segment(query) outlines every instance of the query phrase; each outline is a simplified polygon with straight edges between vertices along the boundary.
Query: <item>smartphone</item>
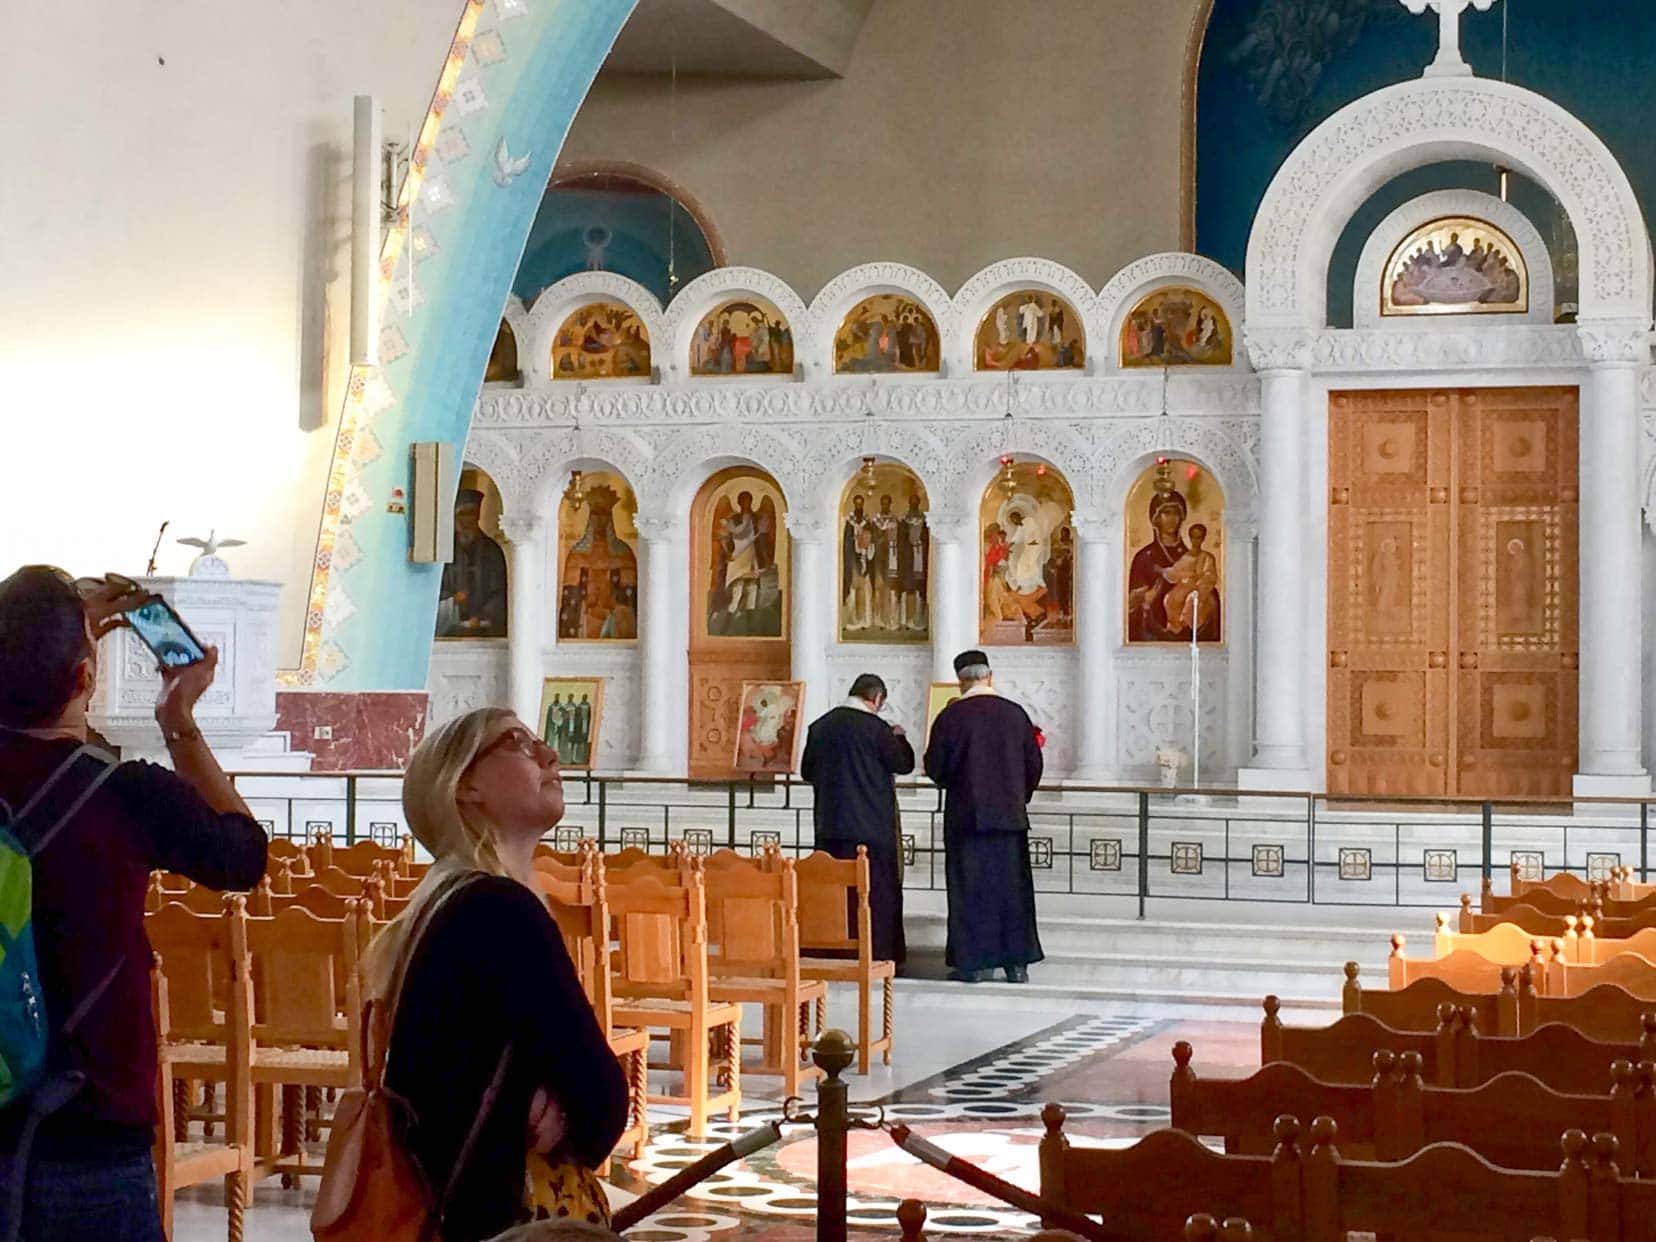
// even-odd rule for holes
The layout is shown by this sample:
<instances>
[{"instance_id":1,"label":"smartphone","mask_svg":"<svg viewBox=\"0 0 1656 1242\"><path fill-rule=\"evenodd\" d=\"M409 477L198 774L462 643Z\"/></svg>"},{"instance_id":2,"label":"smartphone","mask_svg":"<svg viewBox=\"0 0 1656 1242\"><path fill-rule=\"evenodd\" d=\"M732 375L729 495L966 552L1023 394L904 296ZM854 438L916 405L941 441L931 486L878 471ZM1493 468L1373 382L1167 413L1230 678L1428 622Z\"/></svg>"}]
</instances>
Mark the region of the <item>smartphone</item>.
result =
<instances>
[{"instance_id":1,"label":"smartphone","mask_svg":"<svg viewBox=\"0 0 1656 1242\"><path fill-rule=\"evenodd\" d=\"M140 607L125 614L134 632L154 654L163 667L178 668L200 662L206 658L205 648L166 600L157 596Z\"/></svg>"}]
</instances>

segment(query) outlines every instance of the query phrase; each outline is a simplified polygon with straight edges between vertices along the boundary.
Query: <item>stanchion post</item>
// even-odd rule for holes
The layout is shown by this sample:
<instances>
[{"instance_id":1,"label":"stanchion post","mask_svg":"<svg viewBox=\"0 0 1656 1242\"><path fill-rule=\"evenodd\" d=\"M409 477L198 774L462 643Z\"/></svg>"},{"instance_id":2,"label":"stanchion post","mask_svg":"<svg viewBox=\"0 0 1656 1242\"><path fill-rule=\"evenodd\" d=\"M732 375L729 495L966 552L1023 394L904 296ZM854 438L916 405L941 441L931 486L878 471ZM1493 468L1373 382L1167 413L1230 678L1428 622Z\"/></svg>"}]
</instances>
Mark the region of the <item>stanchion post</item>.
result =
<instances>
[{"instance_id":1,"label":"stanchion post","mask_svg":"<svg viewBox=\"0 0 1656 1242\"><path fill-rule=\"evenodd\" d=\"M818 1139L817 1200L817 1242L847 1242L847 1134L849 1127L848 1086L840 1076L855 1059L855 1044L847 1033L838 1029L830 1029L823 1032L812 1048L812 1061L825 1075L819 1082L815 1123Z\"/></svg>"}]
</instances>

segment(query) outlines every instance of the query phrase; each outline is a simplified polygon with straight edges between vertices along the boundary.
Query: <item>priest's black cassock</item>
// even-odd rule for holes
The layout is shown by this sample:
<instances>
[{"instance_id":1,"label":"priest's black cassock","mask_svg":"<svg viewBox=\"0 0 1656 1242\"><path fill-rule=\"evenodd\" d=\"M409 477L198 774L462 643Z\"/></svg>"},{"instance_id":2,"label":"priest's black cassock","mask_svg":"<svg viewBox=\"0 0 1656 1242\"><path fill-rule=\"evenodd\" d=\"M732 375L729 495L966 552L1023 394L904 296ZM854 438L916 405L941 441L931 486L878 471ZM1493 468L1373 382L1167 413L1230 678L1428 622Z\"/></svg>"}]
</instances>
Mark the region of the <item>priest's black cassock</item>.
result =
<instances>
[{"instance_id":1,"label":"priest's black cassock","mask_svg":"<svg viewBox=\"0 0 1656 1242\"><path fill-rule=\"evenodd\" d=\"M966 973L1021 966L1042 960L1027 839L1029 828L1026 806L1040 780L1044 766L1033 723L1020 706L984 688L946 705L931 727L924 762L926 775L945 790L944 829L948 901L947 966Z\"/></svg>"},{"instance_id":2,"label":"priest's black cassock","mask_svg":"<svg viewBox=\"0 0 1656 1242\"><path fill-rule=\"evenodd\" d=\"M874 958L901 963L905 957L897 801L894 777L914 771L915 757L911 744L872 711L849 703L832 709L810 725L801 766L802 776L815 790L813 815L816 847L838 858L855 859L858 845L867 846L870 864L872 945Z\"/></svg>"}]
</instances>

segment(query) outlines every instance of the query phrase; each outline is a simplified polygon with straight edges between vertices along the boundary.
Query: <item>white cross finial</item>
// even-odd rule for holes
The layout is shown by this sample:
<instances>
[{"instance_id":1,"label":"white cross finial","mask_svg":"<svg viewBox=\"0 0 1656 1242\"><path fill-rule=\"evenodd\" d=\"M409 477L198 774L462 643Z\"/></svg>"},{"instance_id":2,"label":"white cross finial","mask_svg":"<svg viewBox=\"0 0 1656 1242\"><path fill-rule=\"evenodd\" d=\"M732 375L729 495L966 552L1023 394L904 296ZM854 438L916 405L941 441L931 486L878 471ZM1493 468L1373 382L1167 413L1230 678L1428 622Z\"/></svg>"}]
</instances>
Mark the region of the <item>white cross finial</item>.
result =
<instances>
[{"instance_id":1,"label":"white cross finial","mask_svg":"<svg viewBox=\"0 0 1656 1242\"><path fill-rule=\"evenodd\" d=\"M1440 32L1440 46L1436 59L1425 69L1424 76L1471 76L1473 71L1460 52L1460 17L1467 8L1474 8L1479 11L1489 11L1495 0L1400 0L1410 12L1417 15L1424 13L1428 7L1438 11Z\"/></svg>"}]
</instances>

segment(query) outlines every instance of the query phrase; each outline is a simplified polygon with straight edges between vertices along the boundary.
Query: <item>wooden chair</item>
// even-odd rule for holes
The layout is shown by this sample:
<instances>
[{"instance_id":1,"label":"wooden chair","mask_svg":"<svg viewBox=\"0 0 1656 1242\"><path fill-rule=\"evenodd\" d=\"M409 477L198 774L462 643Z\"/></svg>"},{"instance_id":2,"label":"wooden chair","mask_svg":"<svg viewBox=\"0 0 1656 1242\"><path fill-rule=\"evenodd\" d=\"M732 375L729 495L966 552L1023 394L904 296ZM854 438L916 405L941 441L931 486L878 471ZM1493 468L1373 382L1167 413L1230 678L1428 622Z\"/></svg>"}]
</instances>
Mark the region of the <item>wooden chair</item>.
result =
<instances>
[{"instance_id":1,"label":"wooden chair","mask_svg":"<svg viewBox=\"0 0 1656 1242\"><path fill-rule=\"evenodd\" d=\"M1045 1132L1039 1147L1040 1197L1058 1209L1102 1217L1109 1236L1144 1242L1176 1242L1185 1238L1186 1222L1194 1213L1219 1209L1216 1215L1251 1220L1257 1237L1273 1241L1299 1238L1304 1173L1298 1144L1300 1125L1291 1115L1275 1120L1277 1144L1271 1155L1220 1155L1187 1134L1171 1129L1152 1133L1130 1148L1116 1150L1072 1146L1063 1132L1064 1109L1048 1103L1041 1114ZM1061 1228L1057 1220L1046 1220L1046 1227Z\"/></svg>"},{"instance_id":2,"label":"wooden chair","mask_svg":"<svg viewBox=\"0 0 1656 1242\"><path fill-rule=\"evenodd\" d=\"M859 847L856 860L842 860L817 850L794 864L798 884L801 969L805 979L852 983L856 987L858 1003L858 1073L869 1074L874 1053L880 1052L884 1063L891 1064L894 1033L894 1000L895 962L874 958L870 899L871 873L866 847ZM882 1024L879 1038L872 1033L872 991L878 981L882 990Z\"/></svg>"},{"instance_id":3,"label":"wooden chair","mask_svg":"<svg viewBox=\"0 0 1656 1242\"><path fill-rule=\"evenodd\" d=\"M610 973L610 916L603 876L598 868L582 868L585 873L572 882L550 875L540 864L550 860L537 859L535 877L552 917L557 924L598 1021L627 1078L629 1099L628 1125L616 1147L629 1143L633 1159L641 1157L648 1146L648 1060L649 1032L642 1028L616 1027L614 1020L613 988Z\"/></svg>"},{"instance_id":4,"label":"wooden chair","mask_svg":"<svg viewBox=\"0 0 1656 1242\"><path fill-rule=\"evenodd\" d=\"M1604 986L1613 986L1656 1005L1656 962L1640 953L1624 952L1610 955L1598 963L1556 962L1551 966L1547 991L1549 995L1570 997Z\"/></svg>"},{"instance_id":5,"label":"wooden chair","mask_svg":"<svg viewBox=\"0 0 1656 1242\"><path fill-rule=\"evenodd\" d=\"M1568 1026L1548 1022L1526 1035L1511 1037L1481 1035L1474 1023L1461 1019L1454 1024L1455 1085L1465 1088L1476 1087L1504 1073L1518 1072L1530 1075L1555 1091L1573 1094L1604 1094L1613 1086L1612 1066L1619 1061L1634 1065L1656 1058L1656 1038L1621 1041L1597 1041Z\"/></svg>"},{"instance_id":6,"label":"wooden chair","mask_svg":"<svg viewBox=\"0 0 1656 1242\"><path fill-rule=\"evenodd\" d=\"M1498 957L1491 958L1478 948L1454 948L1431 959L1412 959L1408 957L1406 936L1401 933L1394 934L1388 964L1388 979L1391 990L1399 990L1420 979L1435 978L1460 991L1494 993L1500 990L1502 969L1507 966L1529 966L1538 992L1549 992L1549 966L1562 952L1561 941L1549 945L1526 935L1523 956L1514 946L1518 930L1504 926L1495 932L1484 934L1492 938L1457 937L1451 944L1464 940L1477 940Z\"/></svg>"},{"instance_id":7,"label":"wooden chair","mask_svg":"<svg viewBox=\"0 0 1656 1242\"><path fill-rule=\"evenodd\" d=\"M1583 903L1572 903L1545 893L1539 893L1504 906L1497 912L1480 912L1472 910L1472 895L1462 893L1458 929L1461 934L1476 934L1490 931L1504 923L1513 925L1535 936L1549 938L1566 933L1566 919L1578 919L1586 911Z\"/></svg>"},{"instance_id":8,"label":"wooden chair","mask_svg":"<svg viewBox=\"0 0 1656 1242\"><path fill-rule=\"evenodd\" d=\"M784 859L777 870L766 870L758 861L725 851L707 862L703 878L706 891L711 999L718 1002L759 1005L764 1013L763 1056L756 1072L781 1075L786 1096L798 1096L802 1079L820 1076L821 1071L808 1059L816 1025L811 1019L826 1009L827 982L803 978L800 961L797 882L792 861Z\"/></svg>"},{"instance_id":9,"label":"wooden chair","mask_svg":"<svg viewBox=\"0 0 1656 1242\"><path fill-rule=\"evenodd\" d=\"M1625 864L1613 868L1605 887L1606 894L1624 902L1639 902L1656 896L1656 882L1639 882L1634 879L1635 869L1630 865Z\"/></svg>"},{"instance_id":10,"label":"wooden chair","mask_svg":"<svg viewBox=\"0 0 1656 1242\"><path fill-rule=\"evenodd\" d=\"M1539 1236L1607 1242L1650 1237L1650 1219L1656 1211L1656 1182L1622 1176L1618 1163L1618 1143L1613 1134L1600 1133L1590 1141L1581 1129L1566 1130L1561 1139L1563 1163L1546 1172L1498 1168L1458 1143L1435 1144L1396 1164L1347 1159L1338 1151L1339 1130L1332 1118L1317 1118L1311 1125L1311 1147L1304 1159L1305 1242L1342 1242L1353 1232L1399 1239L1532 1239Z\"/></svg>"},{"instance_id":11,"label":"wooden chair","mask_svg":"<svg viewBox=\"0 0 1656 1242\"><path fill-rule=\"evenodd\" d=\"M1656 961L1656 927L1644 927L1618 936L1615 920L1596 920L1590 915L1584 915L1578 941L1578 951L1572 960L1577 965L1601 965L1616 957L1632 955Z\"/></svg>"},{"instance_id":12,"label":"wooden chair","mask_svg":"<svg viewBox=\"0 0 1656 1242\"><path fill-rule=\"evenodd\" d=\"M1454 1056L1457 1015L1448 1005L1440 1013L1440 1026L1433 1032L1399 1031L1364 1013L1348 1014L1326 1028L1287 1027L1280 1021L1280 999L1271 994L1262 1001L1265 1015L1261 1030L1261 1064L1287 1061L1300 1067L1324 1082L1364 1083L1371 1079L1373 1053L1384 1050L1399 1053L1412 1051L1420 1053L1426 1080L1442 1086L1456 1085Z\"/></svg>"},{"instance_id":13,"label":"wooden chair","mask_svg":"<svg viewBox=\"0 0 1656 1242\"><path fill-rule=\"evenodd\" d=\"M1615 1042L1633 1039L1648 1039L1656 1049L1656 1002L1613 985L1602 984L1572 996L1534 998L1527 1007L1527 1021L1520 1033L1526 1033L1545 1023L1564 1024L1591 1038Z\"/></svg>"},{"instance_id":14,"label":"wooden chair","mask_svg":"<svg viewBox=\"0 0 1656 1242\"><path fill-rule=\"evenodd\" d=\"M1447 1004L1459 1009L1471 1008L1476 1014L1480 1028L1493 1033L1515 1035L1523 1030L1524 1017L1520 1010L1521 980L1527 977L1528 968L1501 967L1499 990L1493 993L1465 992L1438 978L1420 978L1398 990L1364 989L1359 982L1360 968L1356 961L1344 964L1345 981L1342 993L1343 1013L1364 1013L1397 1030L1436 1031L1440 1007Z\"/></svg>"},{"instance_id":15,"label":"wooden chair","mask_svg":"<svg viewBox=\"0 0 1656 1242\"><path fill-rule=\"evenodd\" d=\"M307 874L310 869L309 857L304 846L297 842L284 838L273 838L267 845L267 869L273 871L280 862L287 862L291 874Z\"/></svg>"},{"instance_id":16,"label":"wooden chair","mask_svg":"<svg viewBox=\"0 0 1656 1242\"><path fill-rule=\"evenodd\" d=\"M690 872L688 884L671 884L654 875L607 876L607 892L613 939L614 1020L620 1025L680 1035L684 1050L684 1094L651 1096L650 1101L688 1104L690 1136L703 1138L709 1113L723 1109L732 1123L740 1117L741 1006L733 1002L714 1002L710 992L705 895L700 872ZM713 1054L710 1045L716 1038L721 1072L716 1090L712 1077Z\"/></svg>"},{"instance_id":17,"label":"wooden chair","mask_svg":"<svg viewBox=\"0 0 1656 1242\"><path fill-rule=\"evenodd\" d=\"M201 915L178 903L168 903L146 918L146 932L154 951L151 980L158 1049L158 1117L154 1153L163 1230L171 1238L174 1194L184 1187L224 1178L230 1242L240 1242L250 1198L254 1155L254 1102L250 1070L252 987L244 904L240 897L231 897L218 915ZM179 1115L179 1085L191 1081L225 1083L224 1143L214 1144L205 1130L202 1143L189 1141L186 1118ZM229 984L222 1009L214 1009L211 981L215 962Z\"/></svg>"},{"instance_id":18,"label":"wooden chair","mask_svg":"<svg viewBox=\"0 0 1656 1242\"><path fill-rule=\"evenodd\" d=\"M403 849L399 847L383 846L370 841L360 841L346 848L329 847L329 860L327 865L338 869L349 875L365 878L371 875L380 874L383 868L388 867L395 873L406 861Z\"/></svg>"},{"instance_id":19,"label":"wooden chair","mask_svg":"<svg viewBox=\"0 0 1656 1242\"><path fill-rule=\"evenodd\" d=\"M1588 881L1568 872L1560 872L1543 881L1528 880L1521 877L1519 864L1513 861L1510 865L1510 877L1509 894L1512 899L1521 899L1536 891L1544 891L1556 896L1582 901L1589 899L1594 893L1594 886Z\"/></svg>"},{"instance_id":20,"label":"wooden chair","mask_svg":"<svg viewBox=\"0 0 1656 1242\"><path fill-rule=\"evenodd\" d=\"M281 1174L288 1184L302 1174L320 1174L320 1162L308 1162L304 1142L319 1137L321 1090L344 1090L359 1082L361 1000L358 967L363 938L360 901L352 899L341 919L326 919L294 905L270 917L247 919L247 938L256 977L252 1061L252 1075L261 1128L256 1138L259 1177Z\"/></svg>"}]
</instances>

